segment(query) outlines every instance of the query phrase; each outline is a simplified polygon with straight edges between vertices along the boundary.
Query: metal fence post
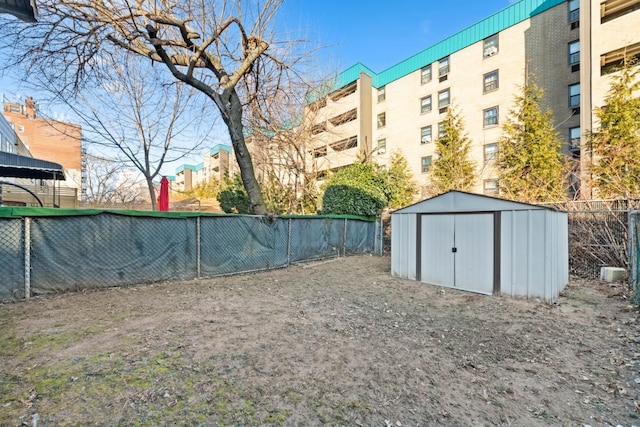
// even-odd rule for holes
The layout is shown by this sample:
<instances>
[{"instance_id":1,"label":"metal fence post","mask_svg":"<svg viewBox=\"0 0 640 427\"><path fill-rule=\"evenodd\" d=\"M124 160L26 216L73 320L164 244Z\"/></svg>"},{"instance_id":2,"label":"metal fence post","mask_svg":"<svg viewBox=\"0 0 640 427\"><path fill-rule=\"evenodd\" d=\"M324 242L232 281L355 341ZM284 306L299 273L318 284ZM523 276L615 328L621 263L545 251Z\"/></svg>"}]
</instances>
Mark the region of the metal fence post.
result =
<instances>
[{"instance_id":1,"label":"metal fence post","mask_svg":"<svg viewBox=\"0 0 640 427\"><path fill-rule=\"evenodd\" d=\"M291 236L292 220L293 219L289 218L287 224L288 222L287 235L287 266L291 266Z\"/></svg>"},{"instance_id":2,"label":"metal fence post","mask_svg":"<svg viewBox=\"0 0 640 427\"><path fill-rule=\"evenodd\" d=\"M637 254L638 248L638 236L637 223L639 211L635 211L631 208L629 208L628 221L628 247L629 277L629 286L634 293L633 303L637 305L640 301L640 296L638 292L638 286L639 282L638 277L639 273L638 268L638 258Z\"/></svg>"},{"instance_id":3,"label":"metal fence post","mask_svg":"<svg viewBox=\"0 0 640 427\"><path fill-rule=\"evenodd\" d=\"M343 256L346 256L346 252L347 234L347 223L348 221L345 217L344 222L344 228L342 246L342 252Z\"/></svg>"},{"instance_id":4,"label":"metal fence post","mask_svg":"<svg viewBox=\"0 0 640 427\"><path fill-rule=\"evenodd\" d=\"M31 243L30 234L30 218L26 217L24 220L24 283L25 299L30 299L31 293L31 262L30 247Z\"/></svg>"},{"instance_id":5,"label":"metal fence post","mask_svg":"<svg viewBox=\"0 0 640 427\"><path fill-rule=\"evenodd\" d=\"M381 215L376 218L374 232L374 253L377 255L382 256L382 248L383 244L382 235L382 217Z\"/></svg>"},{"instance_id":6,"label":"metal fence post","mask_svg":"<svg viewBox=\"0 0 640 427\"><path fill-rule=\"evenodd\" d=\"M201 218L199 215L196 219L196 271L196 276L199 280L201 277Z\"/></svg>"}]
</instances>

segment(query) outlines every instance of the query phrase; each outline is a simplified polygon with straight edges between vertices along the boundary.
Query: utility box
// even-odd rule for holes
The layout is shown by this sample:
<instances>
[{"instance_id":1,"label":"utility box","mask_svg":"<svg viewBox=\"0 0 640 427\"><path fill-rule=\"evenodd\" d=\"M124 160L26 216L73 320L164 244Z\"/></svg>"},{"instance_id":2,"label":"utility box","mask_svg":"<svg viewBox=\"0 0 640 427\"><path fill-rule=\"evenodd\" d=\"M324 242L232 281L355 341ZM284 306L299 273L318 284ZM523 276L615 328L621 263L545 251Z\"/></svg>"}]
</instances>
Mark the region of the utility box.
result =
<instances>
[{"instance_id":1,"label":"utility box","mask_svg":"<svg viewBox=\"0 0 640 427\"><path fill-rule=\"evenodd\" d=\"M625 280L626 276L626 271L624 268L614 267L601 267L600 278L602 280L610 283L617 282L621 282Z\"/></svg>"}]
</instances>

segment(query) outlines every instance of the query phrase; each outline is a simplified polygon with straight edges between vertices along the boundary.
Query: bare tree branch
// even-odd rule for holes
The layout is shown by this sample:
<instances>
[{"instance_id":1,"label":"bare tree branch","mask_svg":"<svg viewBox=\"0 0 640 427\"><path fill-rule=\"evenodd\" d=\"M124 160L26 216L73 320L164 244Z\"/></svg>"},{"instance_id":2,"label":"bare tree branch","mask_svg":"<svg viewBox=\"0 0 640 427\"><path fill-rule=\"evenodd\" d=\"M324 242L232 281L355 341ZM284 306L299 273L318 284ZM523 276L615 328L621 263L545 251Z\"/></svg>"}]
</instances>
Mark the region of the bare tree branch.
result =
<instances>
[{"instance_id":1,"label":"bare tree branch","mask_svg":"<svg viewBox=\"0 0 640 427\"><path fill-rule=\"evenodd\" d=\"M300 76L293 72L294 56L279 59L278 53L292 53L296 41L286 42L290 49L276 50L270 33L276 12L283 0L264 0L261 4L236 0L217 1L211 0L187 0L183 2L160 0L149 2L138 0L44 0L39 6L39 23L29 27L0 19L0 42L11 47L16 59L12 64L24 63L28 75L47 74L58 91L76 95L95 79L103 78L108 72L102 63L113 61L114 50L145 58L152 63L161 63L175 79L200 91L215 104L227 128L241 172L243 184L249 195L254 213L265 214L266 209L260 188L255 178L251 156L246 146L243 116L250 104L268 97L267 91L265 71L279 70L283 75L275 79L277 91L287 87L280 81ZM240 84L249 80L251 85ZM268 64L276 64L272 69Z\"/></svg>"}]
</instances>

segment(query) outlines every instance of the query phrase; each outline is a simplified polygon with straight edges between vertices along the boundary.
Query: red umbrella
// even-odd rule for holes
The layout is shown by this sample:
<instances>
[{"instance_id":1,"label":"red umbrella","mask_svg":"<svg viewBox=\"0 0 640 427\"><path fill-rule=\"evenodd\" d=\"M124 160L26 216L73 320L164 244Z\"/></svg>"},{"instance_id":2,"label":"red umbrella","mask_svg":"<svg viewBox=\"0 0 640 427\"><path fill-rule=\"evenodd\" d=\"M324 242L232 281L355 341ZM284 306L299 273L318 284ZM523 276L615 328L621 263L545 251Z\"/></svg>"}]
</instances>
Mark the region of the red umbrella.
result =
<instances>
[{"instance_id":1,"label":"red umbrella","mask_svg":"<svg viewBox=\"0 0 640 427\"><path fill-rule=\"evenodd\" d=\"M169 181L166 177L162 177L160 184L160 191L158 199L159 211L169 211Z\"/></svg>"}]
</instances>

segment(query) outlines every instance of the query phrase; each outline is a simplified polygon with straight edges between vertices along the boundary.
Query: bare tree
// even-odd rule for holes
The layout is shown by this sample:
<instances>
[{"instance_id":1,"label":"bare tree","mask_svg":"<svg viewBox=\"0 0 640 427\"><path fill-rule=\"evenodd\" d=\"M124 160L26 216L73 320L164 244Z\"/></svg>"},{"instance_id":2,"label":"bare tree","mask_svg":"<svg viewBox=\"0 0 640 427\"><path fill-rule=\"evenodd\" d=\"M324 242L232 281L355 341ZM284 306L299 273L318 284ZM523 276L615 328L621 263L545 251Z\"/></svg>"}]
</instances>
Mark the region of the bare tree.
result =
<instances>
[{"instance_id":1,"label":"bare tree","mask_svg":"<svg viewBox=\"0 0 640 427\"><path fill-rule=\"evenodd\" d=\"M314 124L309 111L305 111L306 104L304 97L307 87L290 88L287 92L287 96L279 99L259 100L246 116L252 133L248 139L254 158L257 176L262 185L267 205L272 212L285 213L315 213L318 208L318 191L314 176L315 169L309 155Z\"/></svg>"},{"instance_id":2,"label":"bare tree","mask_svg":"<svg viewBox=\"0 0 640 427\"><path fill-rule=\"evenodd\" d=\"M153 209L157 209L154 180L159 174L165 163L176 161L195 151L205 143L214 123L189 114L188 105L197 93L194 89L166 81L158 70L134 57L123 54L121 60L101 65L110 68L108 79L106 72L97 86L85 85L83 91L70 100L62 93L57 94L80 119L83 126L83 139L90 144L111 151L116 148L116 159L137 169L144 177Z\"/></svg>"},{"instance_id":3,"label":"bare tree","mask_svg":"<svg viewBox=\"0 0 640 427\"><path fill-rule=\"evenodd\" d=\"M126 177L128 170L122 162L116 161L103 157L89 154L85 154L86 170L86 201L92 205L100 206L114 204L118 203L123 204L134 204L142 202L144 199L140 193L140 189L144 187L141 180L133 180Z\"/></svg>"},{"instance_id":4,"label":"bare tree","mask_svg":"<svg viewBox=\"0 0 640 427\"><path fill-rule=\"evenodd\" d=\"M79 92L88 78L97 77L96 64L109 59L109 52L120 49L161 64L178 80L198 90L215 104L227 128L241 172L243 184L250 198L254 214L265 214L266 208L260 188L256 180L250 155L245 142L243 110L258 98L266 99L262 87L265 70L280 70L276 83L286 79L295 64L290 58L284 60L279 54L286 56L292 43L288 41L278 46L270 32L270 26L282 0L265 0L260 7L258 2L199 0L186 0L182 2L167 0L144 1L139 0L47 0L39 3L39 22L32 27L5 19L0 21L0 35L11 49L4 51L15 59L15 64L30 63L29 74L40 73L49 75L59 89Z\"/></svg>"}]
</instances>

